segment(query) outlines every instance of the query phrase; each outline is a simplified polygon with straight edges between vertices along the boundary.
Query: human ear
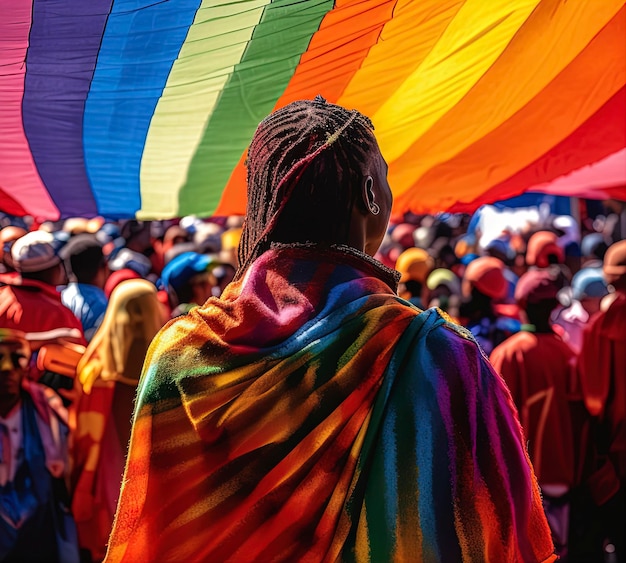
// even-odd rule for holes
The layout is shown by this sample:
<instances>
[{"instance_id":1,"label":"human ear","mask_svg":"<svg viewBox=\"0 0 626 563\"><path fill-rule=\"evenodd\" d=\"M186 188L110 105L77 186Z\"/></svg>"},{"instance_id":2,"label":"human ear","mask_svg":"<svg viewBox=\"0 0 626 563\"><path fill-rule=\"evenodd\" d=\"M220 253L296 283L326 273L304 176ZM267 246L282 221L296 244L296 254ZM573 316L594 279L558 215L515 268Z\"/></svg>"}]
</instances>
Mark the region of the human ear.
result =
<instances>
[{"instance_id":1,"label":"human ear","mask_svg":"<svg viewBox=\"0 0 626 563\"><path fill-rule=\"evenodd\" d=\"M367 210L373 215L377 215L380 213L380 209L379 205L375 202L375 195L373 190L374 182L372 176L367 175L363 183L363 200L365 204Z\"/></svg>"}]
</instances>

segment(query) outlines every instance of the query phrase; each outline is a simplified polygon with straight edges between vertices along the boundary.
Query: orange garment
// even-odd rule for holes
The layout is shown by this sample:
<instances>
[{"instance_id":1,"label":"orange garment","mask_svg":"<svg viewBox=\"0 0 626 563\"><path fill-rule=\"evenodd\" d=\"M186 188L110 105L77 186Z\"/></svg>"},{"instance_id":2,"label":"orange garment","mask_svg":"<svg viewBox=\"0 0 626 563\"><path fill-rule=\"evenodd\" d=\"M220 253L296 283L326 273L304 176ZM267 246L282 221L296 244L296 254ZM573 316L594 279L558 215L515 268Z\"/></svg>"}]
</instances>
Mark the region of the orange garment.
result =
<instances>
[{"instance_id":1,"label":"orange garment","mask_svg":"<svg viewBox=\"0 0 626 563\"><path fill-rule=\"evenodd\" d=\"M121 282L113 291L102 324L94 336L77 368L78 382L82 392L75 409L76 434L73 449L72 481L75 489L72 506L78 529L80 547L90 551L94 562L103 559L116 507L130 434L134 396L146 352L151 340L165 322L162 307L157 298L155 286L146 280L132 279Z\"/></svg>"}]
</instances>

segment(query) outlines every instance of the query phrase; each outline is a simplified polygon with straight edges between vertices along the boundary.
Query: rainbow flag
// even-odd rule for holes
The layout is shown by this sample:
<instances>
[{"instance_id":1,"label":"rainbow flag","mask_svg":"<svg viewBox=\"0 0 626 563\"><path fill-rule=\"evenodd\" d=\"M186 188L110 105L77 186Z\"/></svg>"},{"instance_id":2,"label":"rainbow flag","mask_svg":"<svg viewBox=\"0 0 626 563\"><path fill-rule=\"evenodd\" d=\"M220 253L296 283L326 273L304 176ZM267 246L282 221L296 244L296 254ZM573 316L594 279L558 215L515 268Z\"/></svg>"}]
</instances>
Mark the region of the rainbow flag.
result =
<instances>
[{"instance_id":1,"label":"rainbow flag","mask_svg":"<svg viewBox=\"0 0 626 563\"><path fill-rule=\"evenodd\" d=\"M328 101L359 110L373 120L382 151L389 164L389 178L395 198L394 214L476 208L481 204L535 189L585 197L626 199L626 49L626 9L623 0L342 0L256 0L240 1L196 0L0 0L0 210L14 214L30 214L43 219L76 216L136 217L142 219L239 214L245 212L245 152L259 121L273 110L297 99L323 95ZM570 174L585 173L584 182Z\"/></svg>"}]
</instances>

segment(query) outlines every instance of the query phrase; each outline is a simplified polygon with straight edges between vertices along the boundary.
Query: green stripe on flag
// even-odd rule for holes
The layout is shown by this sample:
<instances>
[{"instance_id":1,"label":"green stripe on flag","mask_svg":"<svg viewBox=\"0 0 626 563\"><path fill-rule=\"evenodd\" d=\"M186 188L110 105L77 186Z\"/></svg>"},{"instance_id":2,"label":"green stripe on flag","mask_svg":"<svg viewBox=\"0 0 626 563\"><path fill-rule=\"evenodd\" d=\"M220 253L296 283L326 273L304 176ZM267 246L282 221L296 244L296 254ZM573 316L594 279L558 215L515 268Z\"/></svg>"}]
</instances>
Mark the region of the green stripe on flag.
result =
<instances>
[{"instance_id":1,"label":"green stripe on flag","mask_svg":"<svg viewBox=\"0 0 626 563\"><path fill-rule=\"evenodd\" d=\"M137 218L156 219L180 216L178 194L187 181L187 174L190 164L203 137L208 120L218 103L220 94L236 66L241 61L256 26L260 21L269 0L253 0L226 5L223 0L203 0L197 12L181 50L173 66L151 122L142 158L141 173L141 190L142 208L137 214ZM219 191L220 187L209 186Z\"/></svg>"},{"instance_id":2,"label":"green stripe on flag","mask_svg":"<svg viewBox=\"0 0 626 563\"><path fill-rule=\"evenodd\" d=\"M325 15L333 6L333 0L299 2L277 0L266 6L260 22L256 27L240 63L236 65L221 93L218 103L208 122L201 142L192 160L185 185L179 194L179 215L195 214L210 215L217 206L224 188L233 170L249 143L258 123L274 108L275 104L286 88L300 60Z\"/></svg>"}]
</instances>

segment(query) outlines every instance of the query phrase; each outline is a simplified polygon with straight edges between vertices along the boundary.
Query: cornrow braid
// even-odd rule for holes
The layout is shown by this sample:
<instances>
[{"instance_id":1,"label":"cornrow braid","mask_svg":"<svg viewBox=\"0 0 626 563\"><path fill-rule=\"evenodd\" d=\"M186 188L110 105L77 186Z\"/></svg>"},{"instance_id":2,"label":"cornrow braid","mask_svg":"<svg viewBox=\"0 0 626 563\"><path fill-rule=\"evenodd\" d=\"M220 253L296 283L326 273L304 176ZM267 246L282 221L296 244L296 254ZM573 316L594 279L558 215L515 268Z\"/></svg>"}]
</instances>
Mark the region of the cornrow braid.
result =
<instances>
[{"instance_id":1,"label":"cornrow braid","mask_svg":"<svg viewBox=\"0 0 626 563\"><path fill-rule=\"evenodd\" d=\"M247 167L248 203L238 254L238 269L235 279L241 277L251 262L267 250L272 242L291 243L313 242L326 244L345 243L349 232L351 211L361 188L362 177L361 168L375 144L372 121L355 110L351 111L337 105L327 103L320 95L313 100L296 101L271 114L259 124L248 151Z\"/></svg>"}]
</instances>

